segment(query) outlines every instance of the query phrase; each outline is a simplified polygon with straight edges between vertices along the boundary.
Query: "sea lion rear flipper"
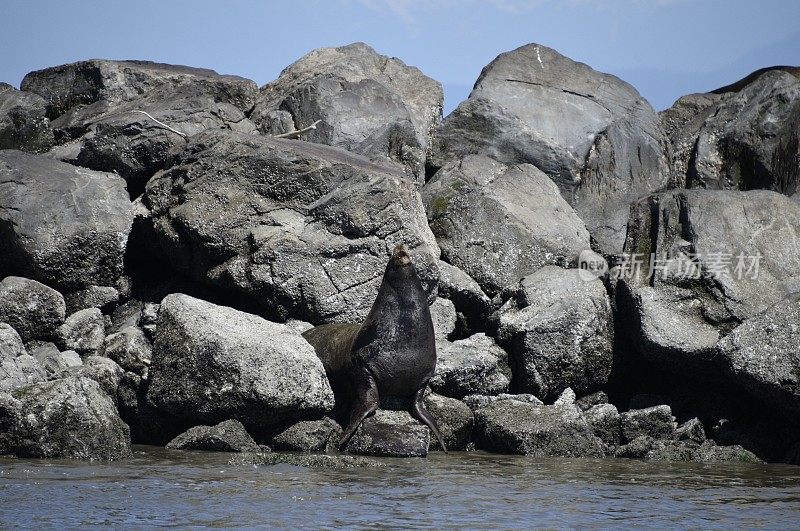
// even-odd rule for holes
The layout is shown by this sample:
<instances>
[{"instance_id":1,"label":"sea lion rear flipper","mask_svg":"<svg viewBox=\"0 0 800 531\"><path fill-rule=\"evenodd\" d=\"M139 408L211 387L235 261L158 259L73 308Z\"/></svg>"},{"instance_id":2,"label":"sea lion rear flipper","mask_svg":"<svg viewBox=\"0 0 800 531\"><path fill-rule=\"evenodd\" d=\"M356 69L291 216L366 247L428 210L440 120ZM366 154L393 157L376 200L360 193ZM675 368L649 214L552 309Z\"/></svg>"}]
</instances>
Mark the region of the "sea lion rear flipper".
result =
<instances>
[{"instance_id":1,"label":"sea lion rear flipper","mask_svg":"<svg viewBox=\"0 0 800 531\"><path fill-rule=\"evenodd\" d=\"M429 427L437 439L444 452L448 452L442 436L436 422L424 405L424 398L427 382L421 389L417 391L410 413L417 419Z\"/></svg>"},{"instance_id":2,"label":"sea lion rear flipper","mask_svg":"<svg viewBox=\"0 0 800 531\"><path fill-rule=\"evenodd\" d=\"M340 441L340 449L344 449L362 422L371 415L378 409L380 401L377 385L372 374L365 368L359 367L353 375L353 399L349 424L344 432Z\"/></svg>"}]
</instances>

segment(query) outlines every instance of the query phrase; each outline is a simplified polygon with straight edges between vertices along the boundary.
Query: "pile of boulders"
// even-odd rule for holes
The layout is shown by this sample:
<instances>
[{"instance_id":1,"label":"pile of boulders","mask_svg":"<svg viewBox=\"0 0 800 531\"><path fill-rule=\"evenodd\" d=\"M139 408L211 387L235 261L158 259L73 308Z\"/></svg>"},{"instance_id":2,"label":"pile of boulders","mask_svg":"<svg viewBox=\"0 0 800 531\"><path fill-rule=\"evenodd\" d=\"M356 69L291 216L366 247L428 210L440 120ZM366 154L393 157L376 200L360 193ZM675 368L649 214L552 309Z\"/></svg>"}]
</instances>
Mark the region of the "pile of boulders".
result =
<instances>
[{"instance_id":1,"label":"pile of boulders","mask_svg":"<svg viewBox=\"0 0 800 531\"><path fill-rule=\"evenodd\" d=\"M125 459L133 441L176 449L244 452L337 450L342 428L333 419L334 397L322 364L300 333L317 324L362 322L371 307L393 246L403 242L412 252L433 316L439 362L425 401L450 449L567 457L615 457L688 461L800 461L800 190L800 68L764 69L713 93L684 96L660 115L626 82L533 43L502 54L484 68L468 98L443 120L441 85L420 71L360 44L312 51L260 89L250 80L202 69L137 61L84 61L29 73L18 89L0 83L0 453L27 457ZM412 415L384 407L362 424L345 451L376 456L424 456L439 443Z\"/></svg>"}]
</instances>

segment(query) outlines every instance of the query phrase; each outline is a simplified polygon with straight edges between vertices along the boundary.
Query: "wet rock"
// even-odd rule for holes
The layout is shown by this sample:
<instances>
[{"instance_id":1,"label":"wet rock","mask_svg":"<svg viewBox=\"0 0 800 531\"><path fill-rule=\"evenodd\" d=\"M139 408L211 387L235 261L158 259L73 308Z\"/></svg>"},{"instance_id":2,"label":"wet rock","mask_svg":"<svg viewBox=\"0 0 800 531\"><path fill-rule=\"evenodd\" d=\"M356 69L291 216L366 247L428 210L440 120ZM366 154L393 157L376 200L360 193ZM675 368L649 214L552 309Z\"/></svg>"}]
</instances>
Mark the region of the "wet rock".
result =
<instances>
[{"instance_id":1,"label":"wet rock","mask_svg":"<svg viewBox=\"0 0 800 531\"><path fill-rule=\"evenodd\" d=\"M434 132L441 119L443 100L442 87L438 82L422 74L417 68L408 66L398 59L380 55L364 43L356 43L346 46L314 50L283 70L278 79L261 88L258 103L250 117L264 134L278 134L304 128L320 120L316 128L302 136L306 140L342 148L371 157L389 157L404 165L421 182L424 178L424 166Z\"/></svg>"},{"instance_id":2,"label":"wet rock","mask_svg":"<svg viewBox=\"0 0 800 531\"><path fill-rule=\"evenodd\" d=\"M166 448L180 450L198 450L224 452L259 452L259 446L247 432L243 425L238 420L228 420L213 426L196 426L183 433L167 443Z\"/></svg>"},{"instance_id":3,"label":"wet rock","mask_svg":"<svg viewBox=\"0 0 800 531\"><path fill-rule=\"evenodd\" d=\"M614 328L610 302L602 282L597 278L585 279L577 269L566 270L549 265L524 278L515 289L511 290L512 295L493 318L497 323L498 342L508 350L514 378L511 386L518 391L530 392L544 399L557 397L568 386L580 393L591 391L606 384L611 370Z\"/></svg>"},{"instance_id":4,"label":"wet rock","mask_svg":"<svg viewBox=\"0 0 800 531\"><path fill-rule=\"evenodd\" d=\"M753 397L786 411L800 412L800 295L795 294L773 305L763 312L746 320L720 341L716 349L726 371L733 380L741 384Z\"/></svg>"},{"instance_id":5,"label":"wet rock","mask_svg":"<svg viewBox=\"0 0 800 531\"><path fill-rule=\"evenodd\" d=\"M683 190L654 195L633 206L625 253L638 254L641 263L617 283L616 300L619 313L641 356L661 369L678 374L720 373L713 363L717 341L741 322L783 299L800 286L800 249L794 244L796 227L800 225L800 204L780 194L761 190L753 191ZM650 257L658 257L657 265Z\"/></svg>"},{"instance_id":6,"label":"wet rock","mask_svg":"<svg viewBox=\"0 0 800 531\"><path fill-rule=\"evenodd\" d=\"M53 132L46 114L46 101L38 95L17 90L12 87L0 87L0 149L15 149L35 153L40 153L48 150L54 143Z\"/></svg>"},{"instance_id":7,"label":"wet rock","mask_svg":"<svg viewBox=\"0 0 800 531\"><path fill-rule=\"evenodd\" d=\"M458 451L466 449L471 440L474 424L474 416L470 408L462 402L458 400L431 393L425 399L425 406L436 421L448 450L453 451ZM430 450L440 450L441 446L435 437L430 437Z\"/></svg>"},{"instance_id":8,"label":"wet rock","mask_svg":"<svg viewBox=\"0 0 800 531\"><path fill-rule=\"evenodd\" d=\"M593 406L584 412L587 421L594 431L594 434L610 447L614 447L619 445L621 441L621 417L616 407L611 404L606 403Z\"/></svg>"},{"instance_id":9,"label":"wet rock","mask_svg":"<svg viewBox=\"0 0 800 531\"><path fill-rule=\"evenodd\" d=\"M153 349L148 398L155 406L178 417L203 422L211 422L233 418L251 426L269 425L301 416L326 413L333 405L333 395L322 365L311 346L296 332L287 326L270 322L256 316L180 294L166 296L161 304Z\"/></svg>"},{"instance_id":10,"label":"wet rock","mask_svg":"<svg viewBox=\"0 0 800 531\"><path fill-rule=\"evenodd\" d=\"M722 88L710 94L693 95L682 98L667 112L669 117L682 116L691 111L693 118L684 120L670 135L673 146L673 164L677 178L686 183L686 187L716 189L767 189L790 195L797 191L797 181L800 174L796 158L800 152L797 132L800 127L800 80L798 74L776 69L758 72L746 82L742 80L734 87Z\"/></svg>"},{"instance_id":11,"label":"wet rock","mask_svg":"<svg viewBox=\"0 0 800 531\"><path fill-rule=\"evenodd\" d=\"M54 336L57 328L64 322L65 314L65 304L62 295L51 288L33 280L19 277L10 276L3 279L0 283L0 322L5 322L13 328L24 342L39 339L48 339Z\"/></svg>"},{"instance_id":12,"label":"wet rock","mask_svg":"<svg viewBox=\"0 0 800 531\"><path fill-rule=\"evenodd\" d=\"M98 308L104 313L110 313L113 309L119 299L119 292L113 287L92 285L84 289L66 293L64 297L66 305L66 314L70 315L78 311L90 308Z\"/></svg>"},{"instance_id":13,"label":"wet rock","mask_svg":"<svg viewBox=\"0 0 800 531\"><path fill-rule=\"evenodd\" d=\"M451 300L456 308L456 333L463 337L467 337L472 334L486 330L486 321L492 310L491 301L477 282L461 270L454 266L440 260L438 266L440 274L438 288L439 296Z\"/></svg>"},{"instance_id":14,"label":"wet rock","mask_svg":"<svg viewBox=\"0 0 800 531\"><path fill-rule=\"evenodd\" d=\"M705 431L702 422L696 417L687 421L678 427L675 434L678 440L682 440L693 441L697 443L703 443L706 439Z\"/></svg>"},{"instance_id":15,"label":"wet rock","mask_svg":"<svg viewBox=\"0 0 800 531\"><path fill-rule=\"evenodd\" d=\"M591 427L576 406L564 405L549 406L523 403L515 400L499 400L475 411L475 434L478 447L491 451L506 453L529 455L537 457L551 456L568 457L600 457L604 454L602 441L595 436Z\"/></svg>"},{"instance_id":16,"label":"wet rock","mask_svg":"<svg viewBox=\"0 0 800 531\"><path fill-rule=\"evenodd\" d=\"M83 289L93 285L113 285L122 272L124 254L133 219L131 205L123 180L112 174L93 171L43 157L10 150L0 151L0 247L10 251L0 255L0 274L19 274L45 283L66 292Z\"/></svg>"},{"instance_id":17,"label":"wet rock","mask_svg":"<svg viewBox=\"0 0 800 531\"><path fill-rule=\"evenodd\" d=\"M581 410L585 412L593 407L597 405L605 404L609 403L609 399L607 394L602 391L597 391L597 392L584 396L576 400L576 404Z\"/></svg>"},{"instance_id":18,"label":"wet rock","mask_svg":"<svg viewBox=\"0 0 800 531\"><path fill-rule=\"evenodd\" d=\"M451 301L438 297L430 307L430 311L433 322L436 338L442 340L446 340L454 331L456 327L456 312L455 307Z\"/></svg>"},{"instance_id":19,"label":"wet rock","mask_svg":"<svg viewBox=\"0 0 800 531\"><path fill-rule=\"evenodd\" d=\"M675 436L675 428L674 419L671 409L667 404L644 409L626 411L621 414L621 422L622 434L625 441L632 441L638 437L644 435L657 439L673 439Z\"/></svg>"},{"instance_id":20,"label":"wet rock","mask_svg":"<svg viewBox=\"0 0 800 531\"><path fill-rule=\"evenodd\" d=\"M131 456L129 428L121 419L112 401L94 380L80 377L69 377L48 382L39 383L12 391L12 400L0 404L0 424L6 429L0 430L0 454L13 454L19 457L86 459L115 460Z\"/></svg>"},{"instance_id":21,"label":"wet rock","mask_svg":"<svg viewBox=\"0 0 800 531\"><path fill-rule=\"evenodd\" d=\"M496 344L494 340L481 333L452 343L442 340L437 341L437 356L436 371L429 383L432 389L438 393L449 397L460 398L471 394L492 395L508 391L510 373L506 352Z\"/></svg>"},{"instance_id":22,"label":"wet rock","mask_svg":"<svg viewBox=\"0 0 800 531\"><path fill-rule=\"evenodd\" d=\"M581 63L575 62L544 46L529 44L500 55L483 69L468 99L447 117L437 134L434 164L439 167L474 153L487 155L507 164L530 163L542 170L557 184L605 253L619 252L623 246L629 203L666 186L669 178L668 143L655 112L633 87L613 76L598 72Z\"/></svg>"},{"instance_id":23,"label":"wet rock","mask_svg":"<svg viewBox=\"0 0 800 531\"><path fill-rule=\"evenodd\" d=\"M436 282L438 248L425 220L424 210L414 185L392 166L379 164L335 148L307 142L208 131L195 136L176 164L150 181L143 201L151 211L155 244L172 266L195 279L246 295L279 320L292 317L314 322L362 322L374 300L387 259L395 243L404 242L411 250L423 285L431 292Z\"/></svg>"},{"instance_id":24,"label":"wet rock","mask_svg":"<svg viewBox=\"0 0 800 531\"><path fill-rule=\"evenodd\" d=\"M733 462L756 463L764 462L751 452L738 445L724 446L719 446L711 440L705 440L696 452L694 460L702 462Z\"/></svg>"},{"instance_id":25,"label":"wet rock","mask_svg":"<svg viewBox=\"0 0 800 531\"><path fill-rule=\"evenodd\" d=\"M664 441L656 441L653 437L646 435L640 435L624 445L618 447L615 452L615 457L620 458L645 459L652 450L658 448L662 448Z\"/></svg>"},{"instance_id":26,"label":"wet rock","mask_svg":"<svg viewBox=\"0 0 800 531\"><path fill-rule=\"evenodd\" d=\"M243 111L248 111L254 106L257 88L254 82L237 76L220 75L212 70L142 61L89 60L44 69L27 74L21 84L22 90L38 94L48 101L50 118L57 117L76 105L88 105L101 100L114 104L132 100L156 89L166 89L179 93L185 90L201 89L222 101L227 101Z\"/></svg>"},{"instance_id":27,"label":"wet rock","mask_svg":"<svg viewBox=\"0 0 800 531\"><path fill-rule=\"evenodd\" d=\"M23 341L14 328L5 322L0 322L0 361L10 360L27 353L26 352Z\"/></svg>"},{"instance_id":28,"label":"wet rock","mask_svg":"<svg viewBox=\"0 0 800 531\"><path fill-rule=\"evenodd\" d=\"M126 371L130 371L142 375L144 371L149 365L152 359L152 344L140 328L133 326L127 326L118 332L105 336L103 350L104 355L116 362Z\"/></svg>"},{"instance_id":29,"label":"wet rock","mask_svg":"<svg viewBox=\"0 0 800 531\"><path fill-rule=\"evenodd\" d=\"M24 387L44 381L47 377L47 373L45 370L34 357L28 354L22 354L12 359L0 360L0 393L7 392L20 387Z\"/></svg>"},{"instance_id":30,"label":"wet rock","mask_svg":"<svg viewBox=\"0 0 800 531\"><path fill-rule=\"evenodd\" d=\"M492 296L508 285L548 264L567 264L583 250L589 248L589 235L582 221L562 197L554 183L541 171L530 165L507 166L485 156L468 156L444 166L424 187L422 193L429 224L442 251L442 259L460 269L476 280L488 295Z\"/></svg>"},{"instance_id":31,"label":"wet rock","mask_svg":"<svg viewBox=\"0 0 800 531\"><path fill-rule=\"evenodd\" d=\"M262 453L255 454L245 454L240 457L236 457L231 460L231 464L239 466L244 465L270 465L285 464L310 468L333 469L374 468L385 468L386 464L378 460L360 456L340 455L297 454L277 453Z\"/></svg>"},{"instance_id":32,"label":"wet rock","mask_svg":"<svg viewBox=\"0 0 800 531\"><path fill-rule=\"evenodd\" d=\"M79 311L69 316L56 332L60 347L64 350L74 350L83 356L95 355L102 350L105 336L105 320L99 308L88 308Z\"/></svg>"},{"instance_id":33,"label":"wet rock","mask_svg":"<svg viewBox=\"0 0 800 531\"><path fill-rule=\"evenodd\" d=\"M276 450L303 451L307 452L324 451L337 448L342 431L340 426L333 420L327 417L320 420L306 421L301 421L289 427L273 438L270 445Z\"/></svg>"},{"instance_id":34,"label":"wet rock","mask_svg":"<svg viewBox=\"0 0 800 531\"><path fill-rule=\"evenodd\" d=\"M430 433L428 428L413 418L406 411L395 411L378 409L375 414L364 421L348 444L346 450L351 453L365 455L392 457L426 457L430 440Z\"/></svg>"}]
</instances>

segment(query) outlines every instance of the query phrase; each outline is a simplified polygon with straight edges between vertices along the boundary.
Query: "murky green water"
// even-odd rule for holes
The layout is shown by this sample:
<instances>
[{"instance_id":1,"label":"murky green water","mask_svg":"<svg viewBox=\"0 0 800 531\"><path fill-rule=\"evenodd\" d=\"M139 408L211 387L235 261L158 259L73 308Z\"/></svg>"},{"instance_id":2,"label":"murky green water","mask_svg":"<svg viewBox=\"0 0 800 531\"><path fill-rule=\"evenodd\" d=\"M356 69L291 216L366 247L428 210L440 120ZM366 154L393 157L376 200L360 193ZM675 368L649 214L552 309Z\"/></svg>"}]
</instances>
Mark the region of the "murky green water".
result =
<instances>
[{"instance_id":1,"label":"murky green water","mask_svg":"<svg viewBox=\"0 0 800 531\"><path fill-rule=\"evenodd\" d=\"M136 447L133 460L110 464L30 460L0 459L0 527L18 526L83 528L88 526L147 527L159 525L231 527L403 527L424 528L639 527L744 528L794 529L800 527L800 467L776 465L649 463L624 460L534 459L478 453L433 454L427 459L381 459L382 467L334 469L279 465L230 464L231 454L168 451L149 447Z\"/></svg>"}]
</instances>

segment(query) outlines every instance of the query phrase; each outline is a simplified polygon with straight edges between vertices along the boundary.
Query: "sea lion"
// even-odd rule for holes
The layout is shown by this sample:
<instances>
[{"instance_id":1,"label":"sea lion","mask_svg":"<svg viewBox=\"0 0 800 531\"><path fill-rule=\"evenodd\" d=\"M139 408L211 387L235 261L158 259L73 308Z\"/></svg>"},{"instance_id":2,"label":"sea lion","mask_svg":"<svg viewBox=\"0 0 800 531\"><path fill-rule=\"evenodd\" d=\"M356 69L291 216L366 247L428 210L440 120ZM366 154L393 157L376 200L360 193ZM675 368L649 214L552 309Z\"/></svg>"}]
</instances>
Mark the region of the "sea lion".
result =
<instances>
[{"instance_id":1,"label":"sea lion","mask_svg":"<svg viewBox=\"0 0 800 531\"><path fill-rule=\"evenodd\" d=\"M411 255L405 245L397 245L387 265L377 297L363 324L328 324L315 327L301 334L315 349L324 366L335 395L337 415L348 423L340 441L340 447L344 448L362 422L377 410L382 399L411 400L410 414L429 427L446 452L446 448L437 424L425 407L423 400L426 387L435 370L436 354L434 330L425 292L413 264Z\"/></svg>"}]
</instances>

